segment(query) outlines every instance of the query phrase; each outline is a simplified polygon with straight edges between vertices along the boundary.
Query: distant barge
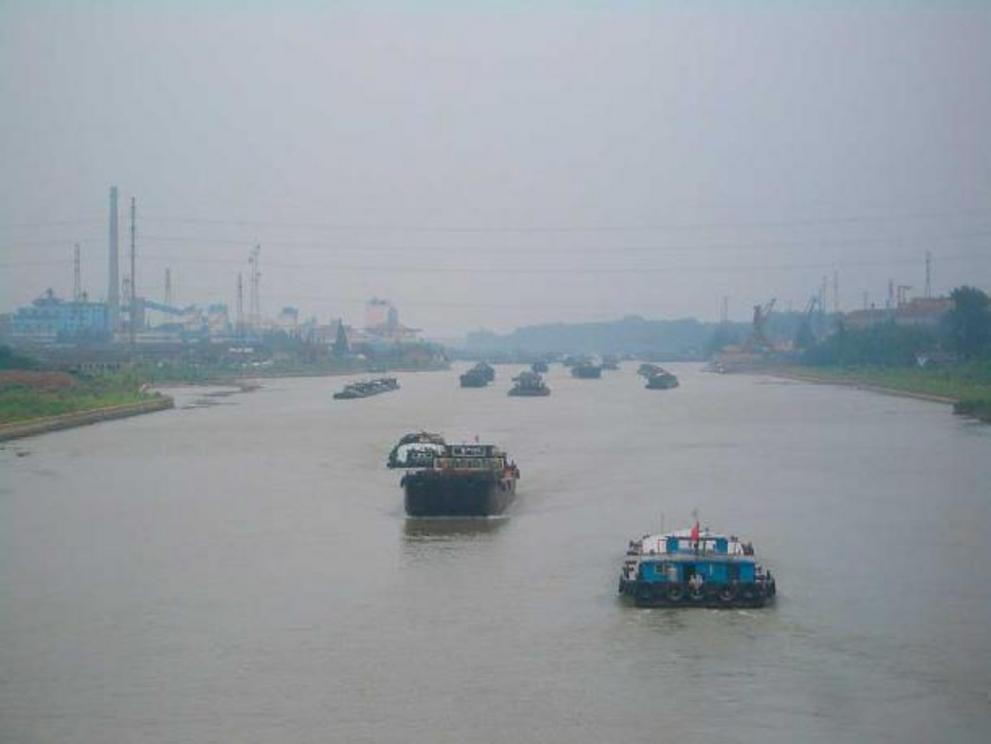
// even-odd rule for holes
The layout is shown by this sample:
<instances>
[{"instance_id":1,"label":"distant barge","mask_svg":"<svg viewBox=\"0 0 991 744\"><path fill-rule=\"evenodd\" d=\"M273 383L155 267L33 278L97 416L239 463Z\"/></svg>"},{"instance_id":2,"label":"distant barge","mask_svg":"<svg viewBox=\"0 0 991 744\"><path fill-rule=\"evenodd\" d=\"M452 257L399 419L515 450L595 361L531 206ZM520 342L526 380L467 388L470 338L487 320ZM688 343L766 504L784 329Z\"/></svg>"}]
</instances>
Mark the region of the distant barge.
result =
<instances>
[{"instance_id":1,"label":"distant barge","mask_svg":"<svg viewBox=\"0 0 991 744\"><path fill-rule=\"evenodd\" d=\"M646 379L646 389L669 389L678 387L679 383L678 378L673 374L658 365L646 363L640 366L638 373Z\"/></svg>"},{"instance_id":2,"label":"distant barge","mask_svg":"<svg viewBox=\"0 0 991 744\"><path fill-rule=\"evenodd\" d=\"M598 365L590 363L581 363L572 366L571 373L573 377L581 379L597 379L601 378L602 367Z\"/></svg>"},{"instance_id":3,"label":"distant barge","mask_svg":"<svg viewBox=\"0 0 991 744\"><path fill-rule=\"evenodd\" d=\"M480 362L460 376L460 383L461 387L474 388L484 387L494 380L495 374L494 368L484 362Z\"/></svg>"},{"instance_id":4,"label":"distant barge","mask_svg":"<svg viewBox=\"0 0 991 744\"><path fill-rule=\"evenodd\" d=\"M348 384L340 391L333 395L333 399L356 399L368 397L395 390L399 388L398 379L389 377L391 378L382 378Z\"/></svg>"},{"instance_id":5,"label":"distant barge","mask_svg":"<svg viewBox=\"0 0 991 744\"><path fill-rule=\"evenodd\" d=\"M508 396L535 397L549 396L551 391L544 381L541 375L533 371L525 370L517 376L513 378L514 386L508 392Z\"/></svg>"},{"instance_id":6,"label":"distant barge","mask_svg":"<svg viewBox=\"0 0 991 744\"><path fill-rule=\"evenodd\" d=\"M693 606L700 607L762 607L776 596L776 583L773 575L756 561L752 546L733 536L715 534L706 529L700 531L697 524L694 528L671 533L645 536L629 543L619 579L619 593L631 598L638 607Z\"/></svg>"},{"instance_id":7,"label":"distant barge","mask_svg":"<svg viewBox=\"0 0 991 744\"><path fill-rule=\"evenodd\" d=\"M405 513L413 517L454 516L484 517L501 514L515 498L516 483L520 476L519 470L503 451L491 444L447 444L439 435L422 432L405 435L389 454L388 467L407 469L400 482L404 490Z\"/></svg>"}]
</instances>

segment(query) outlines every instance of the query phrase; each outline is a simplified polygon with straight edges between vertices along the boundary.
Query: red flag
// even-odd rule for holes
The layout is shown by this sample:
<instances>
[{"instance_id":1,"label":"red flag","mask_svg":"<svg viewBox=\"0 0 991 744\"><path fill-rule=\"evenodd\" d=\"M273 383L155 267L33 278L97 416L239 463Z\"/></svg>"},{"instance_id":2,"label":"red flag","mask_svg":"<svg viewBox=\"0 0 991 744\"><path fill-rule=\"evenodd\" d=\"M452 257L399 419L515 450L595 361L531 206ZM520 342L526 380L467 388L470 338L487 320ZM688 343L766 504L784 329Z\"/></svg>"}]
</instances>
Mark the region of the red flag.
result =
<instances>
[{"instance_id":1,"label":"red flag","mask_svg":"<svg viewBox=\"0 0 991 744\"><path fill-rule=\"evenodd\" d=\"M697 542L699 539L700 530L699 529L699 524L697 520L696 523L692 526L690 534L690 538L693 542Z\"/></svg>"}]
</instances>

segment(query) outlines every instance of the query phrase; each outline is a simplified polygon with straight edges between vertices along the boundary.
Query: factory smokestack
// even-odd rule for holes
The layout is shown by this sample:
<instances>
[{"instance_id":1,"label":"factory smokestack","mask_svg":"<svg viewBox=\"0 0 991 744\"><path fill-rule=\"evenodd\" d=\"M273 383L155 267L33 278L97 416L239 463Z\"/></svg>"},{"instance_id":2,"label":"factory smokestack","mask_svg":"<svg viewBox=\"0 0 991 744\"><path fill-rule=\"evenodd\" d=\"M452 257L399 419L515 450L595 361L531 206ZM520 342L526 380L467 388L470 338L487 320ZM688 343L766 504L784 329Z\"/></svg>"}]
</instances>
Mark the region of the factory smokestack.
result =
<instances>
[{"instance_id":1,"label":"factory smokestack","mask_svg":"<svg viewBox=\"0 0 991 744\"><path fill-rule=\"evenodd\" d=\"M110 329L112 333L119 329L120 287L118 264L119 247L118 242L118 206L117 202L118 196L117 188L113 185L110 190L109 219L109 252L107 300Z\"/></svg>"}]
</instances>

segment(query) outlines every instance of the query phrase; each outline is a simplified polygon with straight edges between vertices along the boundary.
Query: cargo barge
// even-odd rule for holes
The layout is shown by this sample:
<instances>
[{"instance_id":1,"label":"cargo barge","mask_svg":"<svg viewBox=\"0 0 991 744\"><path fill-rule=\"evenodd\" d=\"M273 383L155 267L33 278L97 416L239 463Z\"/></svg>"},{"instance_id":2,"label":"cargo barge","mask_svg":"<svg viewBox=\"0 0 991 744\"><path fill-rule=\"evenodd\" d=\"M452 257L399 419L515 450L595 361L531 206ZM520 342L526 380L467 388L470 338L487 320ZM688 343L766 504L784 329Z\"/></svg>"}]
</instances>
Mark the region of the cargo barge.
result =
<instances>
[{"instance_id":1,"label":"cargo barge","mask_svg":"<svg viewBox=\"0 0 991 744\"><path fill-rule=\"evenodd\" d=\"M515 498L516 483L520 476L519 469L502 450L491 444L448 444L439 435L421 432L404 436L389 454L388 467L407 470L399 482L404 490L404 502L407 515L414 517L454 516L469 517L495 516L502 513Z\"/></svg>"},{"instance_id":2,"label":"cargo barge","mask_svg":"<svg viewBox=\"0 0 991 744\"><path fill-rule=\"evenodd\" d=\"M476 365L461 375L459 379L461 387L474 388L479 388L484 387L494 380L495 374L495 369L486 363L482 362Z\"/></svg>"},{"instance_id":3,"label":"cargo barge","mask_svg":"<svg viewBox=\"0 0 991 744\"><path fill-rule=\"evenodd\" d=\"M752 545L736 537L712 533L709 529L700 530L697 524L690 529L664 534L646 535L638 540L630 541L620 573L619 592L641 607L763 607L776 596L776 583L772 574L756 561Z\"/></svg>"},{"instance_id":4,"label":"cargo barge","mask_svg":"<svg viewBox=\"0 0 991 744\"><path fill-rule=\"evenodd\" d=\"M357 399L364 398L399 389L398 379L389 377L357 382L346 385L343 389L333 395L333 399Z\"/></svg>"},{"instance_id":5,"label":"cargo barge","mask_svg":"<svg viewBox=\"0 0 991 744\"><path fill-rule=\"evenodd\" d=\"M591 363L583 363L574 365L571 369L572 376L579 379L597 379L601 378L602 366Z\"/></svg>"},{"instance_id":6,"label":"cargo barge","mask_svg":"<svg viewBox=\"0 0 991 744\"><path fill-rule=\"evenodd\" d=\"M506 393L510 396L533 397L540 397L550 395L551 391L540 374L526 369L517 376L513 378L514 386Z\"/></svg>"}]
</instances>

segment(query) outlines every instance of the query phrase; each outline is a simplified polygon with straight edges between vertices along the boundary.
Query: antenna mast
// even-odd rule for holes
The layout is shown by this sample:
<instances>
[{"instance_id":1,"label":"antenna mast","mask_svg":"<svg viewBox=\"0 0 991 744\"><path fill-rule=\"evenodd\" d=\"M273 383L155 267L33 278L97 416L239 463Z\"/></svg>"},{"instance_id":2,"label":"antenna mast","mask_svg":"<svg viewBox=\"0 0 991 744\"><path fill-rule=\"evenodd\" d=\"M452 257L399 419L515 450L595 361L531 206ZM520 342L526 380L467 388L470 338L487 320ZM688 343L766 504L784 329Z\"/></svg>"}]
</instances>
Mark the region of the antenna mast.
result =
<instances>
[{"instance_id":1,"label":"antenna mast","mask_svg":"<svg viewBox=\"0 0 991 744\"><path fill-rule=\"evenodd\" d=\"M80 247L77 242L74 247L74 273L73 296L73 301L78 303L81 299L82 292L81 285L81 266Z\"/></svg>"},{"instance_id":2,"label":"antenna mast","mask_svg":"<svg viewBox=\"0 0 991 744\"><path fill-rule=\"evenodd\" d=\"M136 201L132 196L130 208L130 281L129 285L130 295L129 312L130 316L129 321L130 342L134 345L137 320L136 275Z\"/></svg>"},{"instance_id":3,"label":"antenna mast","mask_svg":"<svg viewBox=\"0 0 991 744\"><path fill-rule=\"evenodd\" d=\"M925 259L925 298L932 298L931 276L932 260L931 252L926 250Z\"/></svg>"},{"instance_id":4,"label":"antenna mast","mask_svg":"<svg viewBox=\"0 0 991 744\"><path fill-rule=\"evenodd\" d=\"M261 323L260 302L260 272L259 268L260 248L260 244L257 244L250 254L249 263L251 267L250 282L249 307L249 324L254 328L259 328Z\"/></svg>"},{"instance_id":5,"label":"antenna mast","mask_svg":"<svg viewBox=\"0 0 991 744\"><path fill-rule=\"evenodd\" d=\"M107 299L110 330L111 334L117 333L120 329L120 280L118 270L119 247L118 234L118 194L116 186L112 186L110 190L109 207L108 248L108 282Z\"/></svg>"},{"instance_id":6,"label":"antenna mast","mask_svg":"<svg viewBox=\"0 0 991 744\"><path fill-rule=\"evenodd\" d=\"M242 273L238 271L237 280L236 315L236 324L235 331L238 338L242 337L243 331L244 320L243 317L243 288Z\"/></svg>"}]
</instances>

